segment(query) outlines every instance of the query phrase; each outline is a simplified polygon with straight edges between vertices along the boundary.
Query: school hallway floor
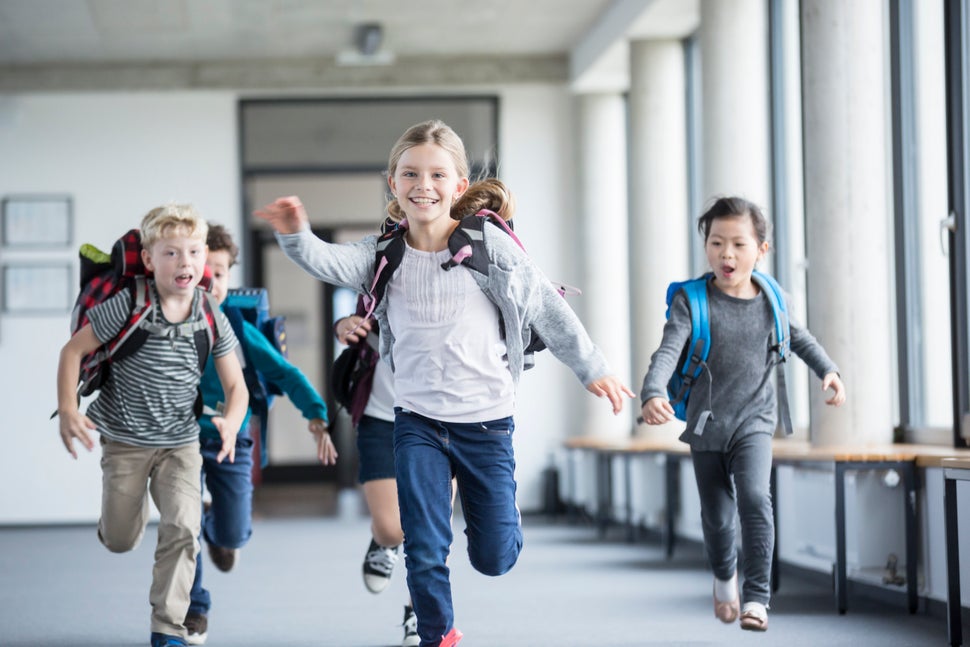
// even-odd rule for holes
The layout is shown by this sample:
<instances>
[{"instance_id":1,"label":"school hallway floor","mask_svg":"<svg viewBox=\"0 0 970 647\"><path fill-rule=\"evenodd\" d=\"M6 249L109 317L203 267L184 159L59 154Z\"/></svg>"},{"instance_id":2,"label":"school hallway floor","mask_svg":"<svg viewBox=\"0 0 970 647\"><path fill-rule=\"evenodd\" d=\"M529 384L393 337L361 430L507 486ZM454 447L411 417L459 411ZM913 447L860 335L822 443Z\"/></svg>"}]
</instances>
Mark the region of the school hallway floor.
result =
<instances>
[{"instance_id":1,"label":"school hallway floor","mask_svg":"<svg viewBox=\"0 0 970 647\"><path fill-rule=\"evenodd\" d=\"M945 620L923 614L909 615L903 606L851 597L847 615L836 614L831 587L783 573L781 588L773 599L767 634L742 631L737 624L723 625L713 617L710 574L697 544L680 545L674 559L666 561L659 544L599 540L593 527L527 516L524 520L525 547L517 566L507 575L493 579L476 573L468 564L461 518L455 519L456 537L451 564L457 626L466 634L460 647L597 647L741 645L915 647L946 644ZM334 494L320 495L321 486L281 489L265 485L257 491L254 534L232 573L216 572L205 556L207 584L213 597L207 645L214 647L393 647L400 644L403 607L407 595L402 560L389 588L378 596L368 593L359 574L370 534L368 520L351 504L335 515ZM151 524L141 545L130 554L112 555L98 543L93 526L0 527L0 645L7 647L40 646L143 646L148 644L149 624L148 594L156 532Z\"/></svg>"}]
</instances>

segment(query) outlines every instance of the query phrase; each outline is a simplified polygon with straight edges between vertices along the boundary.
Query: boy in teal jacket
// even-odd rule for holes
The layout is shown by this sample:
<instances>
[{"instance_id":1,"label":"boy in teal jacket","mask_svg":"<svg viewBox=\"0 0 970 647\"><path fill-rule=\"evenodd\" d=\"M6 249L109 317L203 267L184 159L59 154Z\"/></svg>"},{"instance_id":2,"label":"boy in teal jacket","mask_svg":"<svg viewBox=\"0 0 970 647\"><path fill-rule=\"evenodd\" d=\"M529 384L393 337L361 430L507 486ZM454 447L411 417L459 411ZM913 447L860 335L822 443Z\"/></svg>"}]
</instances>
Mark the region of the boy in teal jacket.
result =
<instances>
[{"instance_id":1,"label":"boy in teal jacket","mask_svg":"<svg viewBox=\"0 0 970 647\"><path fill-rule=\"evenodd\" d=\"M249 409L237 437L234 463L216 463L215 457L222 444L209 414L216 414L225 398L210 358L202 379L201 386L205 411L200 421L200 444L203 460L202 477L213 501L203 511L201 536L206 540L211 561L220 570L226 572L233 568L241 547L246 544L252 533L252 454L253 442L248 425L251 415ZM327 409L326 404L303 373L280 353L256 326L244 321L239 341L247 359L270 381L281 388L308 421L309 431L316 437L318 458L325 465L333 465L338 455L327 429ZM207 264L213 273L212 292L220 304L224 304L228 291L229 270L236 261L238 249L224 226L214 224L209 226ZM208 614L211 604L210 594L202 585L202 553L197 556L195 577L191 593L191 603L185 621L189 644L203 644L207 637Z\"/></svg>"}]
</instances>

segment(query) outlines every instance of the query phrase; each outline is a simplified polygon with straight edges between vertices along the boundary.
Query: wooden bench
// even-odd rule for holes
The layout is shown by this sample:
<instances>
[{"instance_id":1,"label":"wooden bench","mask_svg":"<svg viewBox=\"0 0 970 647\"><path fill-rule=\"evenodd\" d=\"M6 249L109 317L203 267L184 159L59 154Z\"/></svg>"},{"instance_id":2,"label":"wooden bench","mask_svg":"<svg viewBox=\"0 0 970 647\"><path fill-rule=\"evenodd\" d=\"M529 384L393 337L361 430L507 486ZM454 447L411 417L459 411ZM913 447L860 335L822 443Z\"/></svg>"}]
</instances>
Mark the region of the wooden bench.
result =
<instances>
[{"instance_id":1,"label":"wooden bench","mask_svg":"<svg viewBox=\"0 0 970 647\"><path fill-rule=\"evenodd\" d=\"M830 466L834 470L836 550L835 561L835 598L838 612L843 615L847 609L847 566L845 485L847 472L876 469L894 469L902 479L905 531L907 605L911 614L918 610L918 540L917 492L919 485L916 468L939 467L949 460L962 460L970 468L970 451L937 446L892 443L857 446L821 446L790 439L774 439L773 444L773 462L771 476L772 501L777 502L777 465ZM679 507L678 492L680 459L689 456L689 447L681 441L649 438L634 438L626 440L604 440L591 437L578 437L565 442L567 448L593 452L596 460L596 516L601 535L612 521L612 460L616 455L624 457L625 521L629 535L632 539L633 520L630 461L635 455L658 454L665 456L665 516L663 542L667 558L672 556L676 540L675 516ZM944 469L955 506L955 480L970 480L970 469L951 467ZM772 588L778 588L778 544L776 540L772 571ZM959 631L960 597L956 590L956 630L951 619L950 632ZM955 568L949 568L948 597L953 585ZM778 505L773 505L776 530L778 525Z\"/></svg>"},{"instance_id":2,"label":"wooden bench","mask_svg":"<svg viewBox=\"0 0 970 647\"><path fill-rule=\"evenodd\" d=\"M654 454L663 456L665 465L664 496L665 521L663 535L663 544L668 558L672 556L676 539L675 524L675 513L679 506L679 458L689 456L689 446L675 439L633 438L620 440L604 439L586 436L568 439L564 444L566 448L591 453L595 462L595 494L596 508L594 512L594 519L601 536L605 535L608 528L613 522L613 458L618 456L623 459L624 469L625 515L624 524L629 542L634 539L634 527L632 501L632 480L631 469L632 458L638 455Z\"/></svg>"},{"instance_id":3,"label":"wooden bench","mask_svg":"<svg viewBox=\"0 0 970 647\"><path fill-rule=\"evenodd\" d=\"M845 489L846 476L849 471L877 469L894 469L901 475L904 491L903 503L904 507L907 599L909 612L914 614L918 609L918 540L916 459L918 455L917 446L896 444L857 446L820 446L801 441L775 439L773 443L772 499L777 502L775 472L779 464L803 465L831 465L834 470L836 551L835 560L835 594L838 613L843 614L847 611L847 563ZM773 570L773 588L777 588L778 577L777 560L778 543L776 540ZM777 506L773 506L775 512L777 528Z\"/></svg>"},{"instance_id":4,"label":"wooden bench","mask_svg":"<svg viewBox=\"0 0 970 647\"><path fill-rule=\"evenodd\" d=\"M568 449L590 453L593 457L595 468L595 476L594 497L596 505L592 515L602 537L612 521L612 469L611 458L615 453L620 452L630 443L626 440L615 440L589 436L571 438L565 441L564 446Z\"/></svg>"},{"instance_id":5,"label":"wooden bench","mask_svg":"<svg viewBox=\"0 0 970 647\"><path fill-rule=\"evenodd\" d=\"M632 459L639 455L658 455L664 458L664 522L662 538L666 558L672 557L676 542L676 534L675 519L680 507L679 500L680 466L681 459L690 455L689 446L675 439L653 438L633 438L623 452L625 473L624 480L625 485L626 523L631 540L634 526L632 503Z\"/></svg>"}]
</instances>

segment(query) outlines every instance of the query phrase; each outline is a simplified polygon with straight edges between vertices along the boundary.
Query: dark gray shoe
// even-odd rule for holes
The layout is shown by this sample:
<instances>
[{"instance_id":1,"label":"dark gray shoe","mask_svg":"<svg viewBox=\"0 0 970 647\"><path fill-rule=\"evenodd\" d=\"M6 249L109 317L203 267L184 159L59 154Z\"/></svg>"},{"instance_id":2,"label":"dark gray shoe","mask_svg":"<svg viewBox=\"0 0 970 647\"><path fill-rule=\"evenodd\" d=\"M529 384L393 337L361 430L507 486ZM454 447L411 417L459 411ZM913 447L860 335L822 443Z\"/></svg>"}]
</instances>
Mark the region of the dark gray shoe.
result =
<instances>
[{"instance_id":1,"label":"dark gray shoe","mask_svg":"<svg viewBox=\"0 0 970 647\"><path fill-rule=\"evenodd\" d=\"M207 638L207 615L189 612L186 617L183 623L187 631L187 635L186 642L190 645L203 645Z\"/></svg>"}]
</instances>

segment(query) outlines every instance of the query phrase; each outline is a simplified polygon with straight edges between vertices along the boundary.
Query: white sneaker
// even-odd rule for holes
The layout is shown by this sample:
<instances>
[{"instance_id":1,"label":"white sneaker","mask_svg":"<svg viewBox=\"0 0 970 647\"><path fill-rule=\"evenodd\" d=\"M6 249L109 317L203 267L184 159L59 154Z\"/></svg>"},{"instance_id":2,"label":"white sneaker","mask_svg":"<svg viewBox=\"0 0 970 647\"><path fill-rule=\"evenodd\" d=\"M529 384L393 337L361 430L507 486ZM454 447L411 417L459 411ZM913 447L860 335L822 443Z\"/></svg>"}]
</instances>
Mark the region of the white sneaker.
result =
<instances>
[{"instance_id":1,"label":"white sneaker","mask_svg":"<svg viewBox=\"0 0 970 647\"><path fill-rule=\"evenodd\" d=\"M382 547L372 538L363 563L363 577L366 588L371 592L376 594L381 592L388 586L395 565L399 558L397 546L391 547Z\"/></svg>"},{"instance_id":2,"label":"white sneaker","mask_svg":"<svg viewBox=\"0 0 970 647\"><path fill-rule=\"evenodd\" d=\"M757 602L746 602L742 607L740 624L742 629L757 631L766 631L768 624L767 608L764 604Z\"/></svg>"},{"instance_id":3,"label":"white sneaker","mask_svg":"<svg viewBox=\"0 0 970 647\"><path fill-rule=\"evenodd\" d=\"M417 619L415 614L411 605L406 605L404 609L404 619L403 623L404 631L404 637L402 643L402 647L419 647L420 643L420 639L417 632Z\"/></svg>"}]
</instances>

